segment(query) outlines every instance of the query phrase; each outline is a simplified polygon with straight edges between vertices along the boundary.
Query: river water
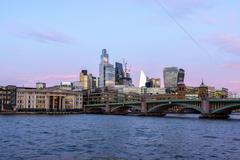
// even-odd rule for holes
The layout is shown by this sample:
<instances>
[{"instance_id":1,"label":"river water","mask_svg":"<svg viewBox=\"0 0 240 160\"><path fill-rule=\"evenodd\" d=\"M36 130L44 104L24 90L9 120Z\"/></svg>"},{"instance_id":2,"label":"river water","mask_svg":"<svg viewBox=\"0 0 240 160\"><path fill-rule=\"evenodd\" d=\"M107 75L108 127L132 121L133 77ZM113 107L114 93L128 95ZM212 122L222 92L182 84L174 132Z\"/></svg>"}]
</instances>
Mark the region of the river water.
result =
<instances>
[{"instance_id":1,"label":"river water","mask_svg":"<svg viewBox=\"0 0 240 160\"><path fill-rule=\"evenodd\" d=\"M19 160L23 159L42 160L62 159L65 160L84 160L90 159L111 160L140 159L144 160L183 159L196 159L208 160L233 159L240 160L240 115L235 115L233 120L209 120L199 119L195 116L173 115L164 118L156 117L122 116L88 115L47 116L41 115L22 115L20 116L0 116L0 160L14 159Z\"/></svg>"}]
</instances>

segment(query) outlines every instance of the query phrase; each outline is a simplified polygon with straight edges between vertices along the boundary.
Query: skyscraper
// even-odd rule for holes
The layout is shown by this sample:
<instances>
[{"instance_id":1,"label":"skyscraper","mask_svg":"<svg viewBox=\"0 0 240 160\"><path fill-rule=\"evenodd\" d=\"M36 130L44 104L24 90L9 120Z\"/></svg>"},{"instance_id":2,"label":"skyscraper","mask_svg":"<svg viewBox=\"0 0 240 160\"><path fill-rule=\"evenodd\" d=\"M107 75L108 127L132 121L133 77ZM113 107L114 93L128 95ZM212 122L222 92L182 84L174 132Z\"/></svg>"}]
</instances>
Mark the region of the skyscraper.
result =
<instances>
[{"instance_id":1,"label":"skyscraper","mask_svg":"<svg viewBox=\"0 0 240 160\"><path fill-rule=\"evenodd\" d=\"M164 77L164 85L167 91L168 92L175 91L177 87L178 79L178 68L176 67L166 67L163 72L165 73L163 73Z\"/></svg>"},{"instance_id":2,"label":"skyscraper","mask_svg":"<svg viewBox=\"0 0 240 160\"><path fill-rule=\"evenodd\" d=\"M185 73L184 69L179 69L178 73L178 77L177 81L178 85L180 83L184 83Z\"/></svg>"},{"instance_id":3,"label":"skyscraper","mask_svg":"<svg viewBox=\"0 0 240 160\"><path fill-rule=\"evenodd\" d=\"M89 77L87 71L88 70L82 70L82 72L80 74L80 82L82 83L84 91L85 90L91 89L90 88Z\"/></svg>"},{"instance_id":4,"label":"skyscraper","mask_svg":"<svg viewBox=\"0 0 240 160\"><path fill-rule=\"evenodd\" d=\"M146 87L149 88L160 88L161 86L160 78L153 78L149 79L146 83Z\"/></svg>"},{"instance_id":5,"label":"skyscraper","mask_svg":"<svg viewBox=\"0 0 240 160\"><path fill-rule=\"evenodd\" d=\"M113 65L109 63L109 54L108 54L106 49L103 49L102 51L100 64L99 67L99 86L100 88L109 87L113 87L115 84L115 70Z\"/></svg>"},{"instance_id":6,"label":"skyscraper","mask_svg":"<svg viewBox=\"0 0 240 160\"><path fill-rule=\"evenodd\" d=\"M116 85L123 85L123 81L124 75L123 65L121 63L117 62L115 64L115 77Z\"/></svg>"},{"instance_id":7,"label":"skyscraper","mask_svg":"<svg viewBox=\"0 0 240 160\"><path fill-rule=\"evenodd\" d=\"M147 78L144 72L141 70L139 84L140 89L141 87L145 87L147 80Z\"/></svg>"}]
</instances>

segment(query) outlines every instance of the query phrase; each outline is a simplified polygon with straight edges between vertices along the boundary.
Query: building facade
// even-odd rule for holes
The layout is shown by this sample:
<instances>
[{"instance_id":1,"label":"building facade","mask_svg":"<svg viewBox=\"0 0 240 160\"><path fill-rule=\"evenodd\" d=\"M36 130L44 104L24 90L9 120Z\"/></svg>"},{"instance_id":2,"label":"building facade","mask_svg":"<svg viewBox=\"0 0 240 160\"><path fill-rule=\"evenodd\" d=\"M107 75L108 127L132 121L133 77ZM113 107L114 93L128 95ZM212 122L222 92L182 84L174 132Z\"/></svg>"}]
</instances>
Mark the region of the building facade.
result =
<instances>
[{"instance_id":1,"label":"building facade","mask_svg":"<svg viewBox=\"0 0 240 160\"><path fill-rule=\"evenodd\" d=\"M16 105L16 89L17 87L15 86L9 85L5 87L0 87L0 111L11 111L15 109Z\"/></svg>"},{"instance_id":2,"label":"building facade","mask_svg":"<svg viewBox=\"0 0 240 160\"><path fill-rule=\"evenodd\" d=\"M185 75L185 70L183 69L179 69L178 74L177 83L184 83Z\"/></svg>"},{"instance_id":3,"label":"building facade","mask_svg":"<svg viewBox=\"0 0 240 160\"><path fill-rule=\"evenodd\" d=\"M68 90L56 89L44 89L30 88L18 87L17 89L16 110L19 111L61 111L76 110L80 110L82 109L83 101L82 93Z\"/></svg>"},{"instance_id":4,"label":"building facade","mask_svg":"<svg viewBox=\"0 0 240 160\"><path fill-rule=\"evenodd\" d=\"M106 49L104 49L102 50L101 61L99 67L99 86L100 88L109 87L114 87L115 83L115 70L113 65L109 63L109 54L108 54Z\"/></svg>"},{"instance_id":5,"label":"building facade","mask_svg":"<svg viewBox=\"0 0 240 160\"><path fill-rule=\"evenodd\" d=\"M168 93L169 92L175 92L177 87L178 79L178 68L176 67L167 67L166 69L165 67L163 72L164 78L164 85Z\"/></svg>"}]
</instances>

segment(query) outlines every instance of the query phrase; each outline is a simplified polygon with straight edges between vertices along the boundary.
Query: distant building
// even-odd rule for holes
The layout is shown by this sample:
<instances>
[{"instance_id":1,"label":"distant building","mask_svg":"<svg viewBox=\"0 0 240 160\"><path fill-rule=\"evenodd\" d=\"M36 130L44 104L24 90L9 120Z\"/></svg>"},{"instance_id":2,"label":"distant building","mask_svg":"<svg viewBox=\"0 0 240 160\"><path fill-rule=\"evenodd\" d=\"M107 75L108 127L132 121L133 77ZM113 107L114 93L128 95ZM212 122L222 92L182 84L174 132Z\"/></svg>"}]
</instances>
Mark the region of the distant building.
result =
<instances>
[{"instance_id":1,"label":"distant building","mask_svg":"<svg viewBox=\"0 0 240 160\"><path fill-rule=\"evenodd\" d=\"M145 87L147 81L147 77L143 71L141 70L139 84L139 88L144 87Z\"/></svg>"},{"instance_id":2,"label":"distant building","mask_svg":"<svg viewBox=\"0 0 240 160\"><path fill-rule=\"evenodd\" d=\"M63 90L72 90L72 83L70 82L61 82L59 88ZM52 88L51 86L50 88Z\"/></svg>"},{"instance_id":3,"label":"distant building","mask_svg":"<svg viewBox=\"0 0 240 160\"><path fill-rule=\"evenodd\" d=\"M160 78L150 78L152 79L148 79L148 81L146 83L146 87L149 88L160 88L161 86Z\"/></svg>"},{"instance_id":4,"label":"distant building","mask_svg":"<svg viewBox=\"0 0 240 160\"><path fill-rule=\"evenodd\" d=\"M83 91L84 87L83 88L83 83L79 81L73 81L75 82L71 82L71 86L73 91L80 91L78 92Z\"/></svg>"},{"instance_id":5,"label":"distant building","mask_svg":"<svg viewBox=\"0 0 240 160\"><path fill-rule=\"evenodd\" d=\"M184 83L185 74L185 70L183 69L179 69L178 74L177 83Z\"/></svg>"},{"instance_id":6,"label":"distant building","mask_svg":"<svg viewBox=\"0 0 240 160\"><path fill-rule=\"evenodd\" d=\"M39 89L45 89L46 87L46 83L42 82L37 82L36 84L36 88Z\"/></svg>"},{"instance_id":7,"label":"distant building","mask_svg":"<svg viewBox=\"0 0 240 160\"><path fill-rule=\"evenodd\" d=\"M115 64L115 77L116 85L123 85L123 81L124 75L123 65L121 63L117 62Z\"/></svg>"},{"instance_id":8,"label":"distant building","mask_svg":"<svg viewBox=\"0 0 240 160\"><path fill-rule=\"evenodd\" d=\"M168 93L175 92L176 92L178 82L179 83L184 83L185 71L183 69L179 69L176 67L167 67L166 68L165 67L163 72L164 80L164 85Z\"/></svg>"},{"instance_id":9,"label":"distant building","mask_svg":"<svg viewBox=\"0 0 240 160\"><path fill-rule=\"evenodd\" d=\"M101 61L99 67L99 86L100 88L109 87L114 87L115 83L115 70L113 65L109 63L109 54L108 54L106 49L104 49L102 50Z\"/></svg>"},{"instance_id":10,"label":"distant building","mask_svg":"<svg viewBox=\"0 0 240 160\"><path fill-rule=\"evenodd\" d=\"M83 89L86 90L90 89L90 80L87 70L82 70L80 74L80 81L83 85Z\"/></svg>"}]
</instances>

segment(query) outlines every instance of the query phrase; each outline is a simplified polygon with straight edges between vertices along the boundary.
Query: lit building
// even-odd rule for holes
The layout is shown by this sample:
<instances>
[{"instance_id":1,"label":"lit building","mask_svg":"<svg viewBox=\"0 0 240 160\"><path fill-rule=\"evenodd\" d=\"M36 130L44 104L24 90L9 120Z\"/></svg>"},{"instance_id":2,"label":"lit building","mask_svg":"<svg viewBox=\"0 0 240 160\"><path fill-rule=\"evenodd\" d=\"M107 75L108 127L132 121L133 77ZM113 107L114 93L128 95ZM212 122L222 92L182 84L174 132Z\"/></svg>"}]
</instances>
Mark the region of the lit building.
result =
<instances>
[{"instance_id":1,"label":"lit building","mask_svg":"<svg viewBox=\"0 0 240 160\"><path fill-rule=\"evenodd\" d=\"M44 89L31 88L21 87L17 87L16 94L17 92L16 101L16 110L19 111L61 111L78 110L82 109L83 102L82 93L69 90L59 89L48 88Z\"/></svg>"},{"instance_id":2,"label":"lit building","mask_svg":"<svg viewBox=\"0 0 240 160\"><path fill-rule=\"evenodd\" d=\"M82 72L80 74L80 81L83 85L83 89L86 90L90 89L90 79L88 78L90 78L87 72L87 70L82 70Z\"/></svg>"},{"instance_id":3,"label":"lit building","mask_svg":"<svg viewBox=\"0 0 240 160\"><path fill-rule=\"evenodd\" d=\"M144 87L145 87L147 81L147 77L143 71L141 70L139 84L139 88Z\"/></svg>"},{"instance_id":4,"label":"lit building","mask_svg":"<svg viewBox=\"0 0 240 160\"><path fill-rule=\"evenodd\" d=\"M148 79L148 81L146 83L146 87L149 88L160 88L161 86L160 78L150 78L152 79Z\"/></svg>"},{"instance_id":5,"label":"lit building","mask_svg":"<svg viewBox=\"0 0 240 160\"><path fill-rule=\"evenodd\" d=\"M109 54L108 54L106 49L104 49L102 50L101 61L99 67L99 86L100 88L109 87L114 87L115 83L115 70L113 65L109 63Z\"/></svg>"}]
</instances>

